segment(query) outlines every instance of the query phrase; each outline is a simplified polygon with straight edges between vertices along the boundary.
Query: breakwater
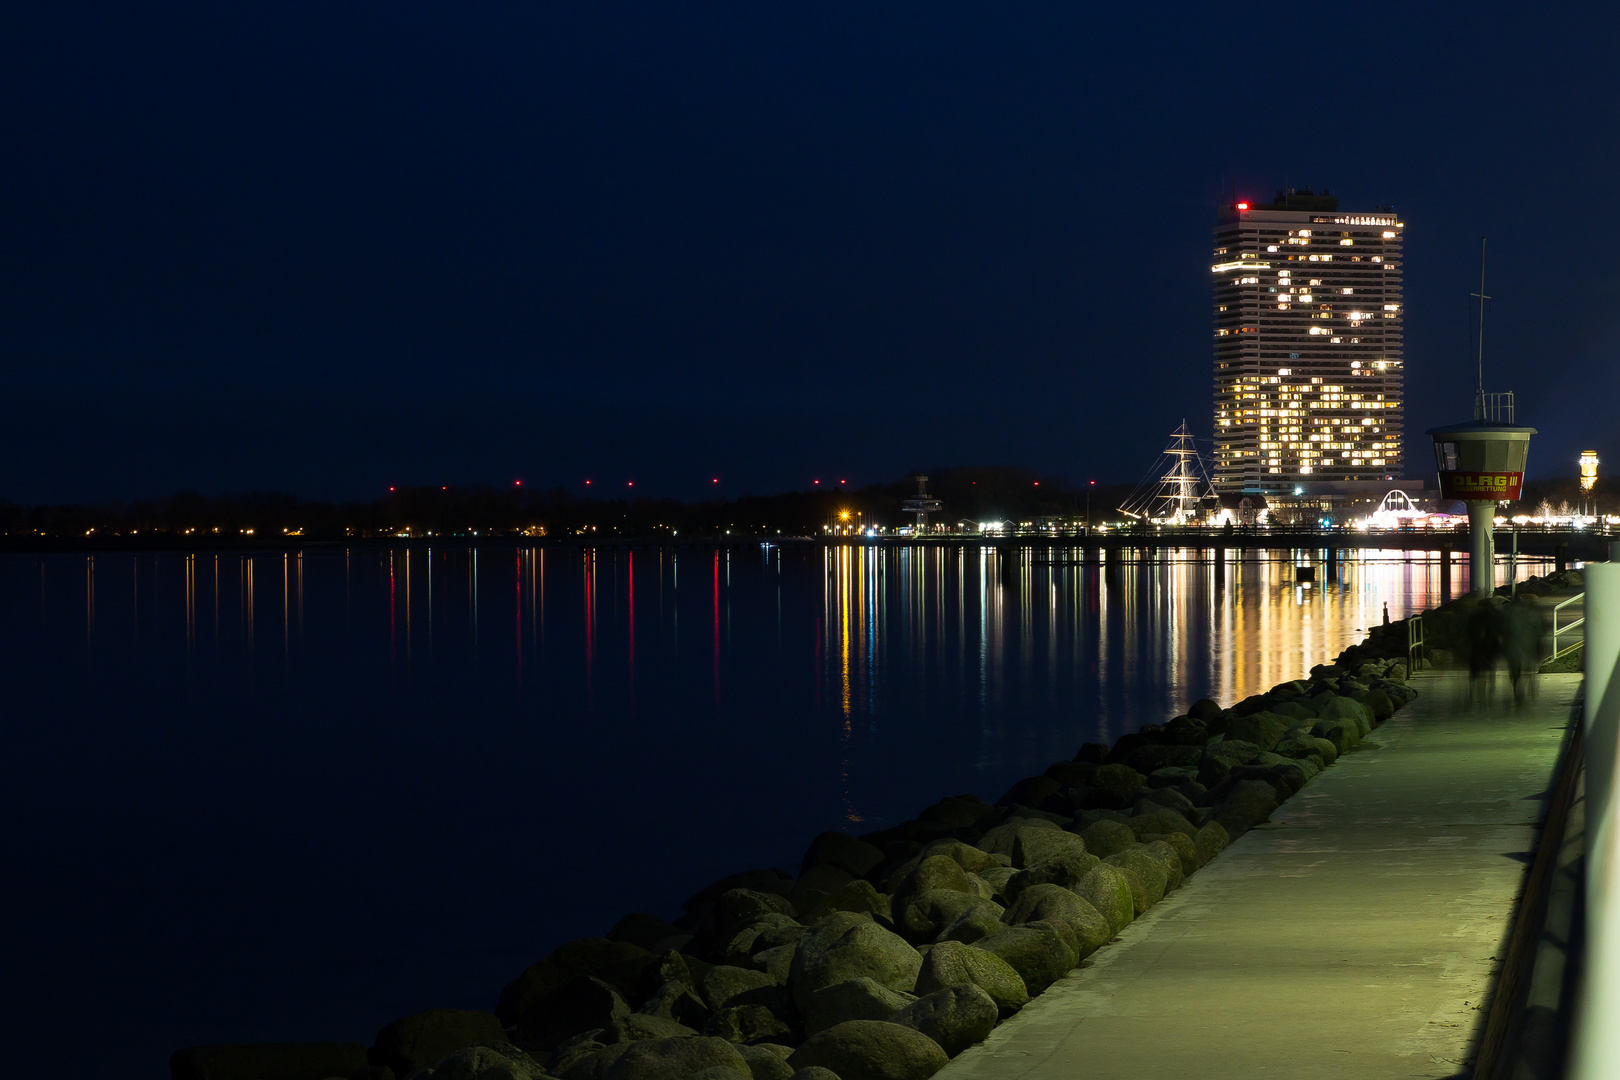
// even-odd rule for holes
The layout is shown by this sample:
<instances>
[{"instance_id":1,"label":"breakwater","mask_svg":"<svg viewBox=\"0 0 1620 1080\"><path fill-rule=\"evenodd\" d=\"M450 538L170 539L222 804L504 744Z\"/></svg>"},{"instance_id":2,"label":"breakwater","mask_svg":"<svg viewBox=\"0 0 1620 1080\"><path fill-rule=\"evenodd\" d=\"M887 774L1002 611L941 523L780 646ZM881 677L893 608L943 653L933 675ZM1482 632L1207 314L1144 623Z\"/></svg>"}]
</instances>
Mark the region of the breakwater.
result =
<instances>
[{"instance_id":1,"label":"breakwater","mask_svg":"<svg viewBox=\"0 0 1620 1080\"><path fill-rule=\"evenodd\" d=\"M181 1051L174 1060L176 1076L348 1076L380 1080L433 1068L435 1076L683 1077L710 1067L758 1077L788 1077L799 1067L829 1067L841 1077L926 1076L1048 987L1279 804L1405 702L1405 627L1395 623L1311 674L1226 708L1199 701L1186 714L1080 753L1012 786L993 806L971 796L947 797L901 825L859 837L825 833L811 844L795 876L771 868L734 875L700 890L672 923L647 915L626 916L603 938L571 942L534 964L504 990L494 1013L435 1010L385 1026L371 1044L294 1044Z\"/></svg>"}]
</instances>

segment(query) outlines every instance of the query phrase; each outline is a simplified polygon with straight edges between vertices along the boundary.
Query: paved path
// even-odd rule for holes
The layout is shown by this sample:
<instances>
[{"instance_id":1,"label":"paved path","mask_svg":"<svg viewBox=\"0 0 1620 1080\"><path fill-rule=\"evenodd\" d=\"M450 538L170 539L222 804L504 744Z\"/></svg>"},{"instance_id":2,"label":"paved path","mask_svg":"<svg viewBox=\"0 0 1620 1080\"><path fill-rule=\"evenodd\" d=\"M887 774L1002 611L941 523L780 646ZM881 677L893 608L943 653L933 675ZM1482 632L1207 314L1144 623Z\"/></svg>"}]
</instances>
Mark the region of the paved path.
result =
<instances>
[{"instance_id":1,"label":"paved path","mask_svg":"<svg viewBox=\"0 0 1620 1080\"><path fill-rule=\"evenodd\" d=\"M1450 1077L1461 1074L1529 858L1580 675L1542 675L1538 698L1527 707L1466 712L1460 707L1463 679L1451 673L1423 673L1414 683L1421 696L1277 811L1271 823L1251 831L1108 946L939 1074L939 1080L1200 1080L1265 1077L1361 1078Z\"/></svg>"}]
</instances>

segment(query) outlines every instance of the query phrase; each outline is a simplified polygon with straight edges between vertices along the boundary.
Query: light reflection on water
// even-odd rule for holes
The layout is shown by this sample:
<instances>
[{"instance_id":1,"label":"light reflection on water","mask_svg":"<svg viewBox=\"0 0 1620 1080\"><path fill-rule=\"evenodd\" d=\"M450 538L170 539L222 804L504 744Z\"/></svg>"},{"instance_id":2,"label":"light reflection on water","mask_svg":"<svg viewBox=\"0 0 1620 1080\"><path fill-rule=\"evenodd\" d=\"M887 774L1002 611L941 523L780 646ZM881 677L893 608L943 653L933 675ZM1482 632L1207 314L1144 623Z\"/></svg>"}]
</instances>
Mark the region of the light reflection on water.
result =
<instances>
[{"instance_id":1,"label":"light reflection on water","mask_svg":"<svg viewBox=\"0 0 1620 1080\"><path fill-rule=\"evenodd\" d=\"M622 911L673 913L679 899L715 877L751 865L796 866L805 841L823 828L879 828L957 791L994 799L1013 781L1209 695L1224 704L1307 672L1389 613L1394 620L1441 599L1438 555L1347 552L1338 582L1296 585L1293 565L1310 561L1323 578L1320 552L1230 555L1221 581L1201 551L1133 552L1106 566L1077 548L1000 550L991 547L475 548L418 545L273 553L0 557L0 674L8 689L8 749L18 767L0 789L0 810L13 825L0 885L33 933L13 940L0 971L39 1047L63 1038L160 1076L169 1050L186 1043L339 1037L366 1040L386 1020L431 1006L487 1008L496 987L563 939L602 933ZM117 1000L123 1025L81 1025L89 985ZM1466 559L1456 560L1451 588L1466 587Z\"/></svg>"},{"instance_id":2,"label":"light reflection on water","mask_svg":"<svg viewBox=\"0 0 1620 1080\"><path fill-rule=\"evenodd\" d=\"M253 667L266 634L275 642L285 678L309 674L312 649L344 654L353 682L378 677L378 623L385 627L387 680L394 686L424 677L476 678L547 714L575 707L635 717L645 708L715 714L766 699L780 713L831 716L849 741L879 720L953 722L972 716L989 731L1039 715L1045 728L1100 741L1176 714L1200 696L1232 703L1325 662L1375 623L1440 603L1443 581L1438 552L1348 552L1330 569L1319 551L1228 553L1223 573L1199 550L1134 550L1100 561L1095 549L844 545L818 548L586 549L398 547L243 555L104 555L83 557L83 653L93 667L99 649L196 653L200 634L211 634L213 662ZM36 561L42 632L54 621L46 582L68 559ZM886 814L852 791L849 821ZM306 579L312 578L317 629L306 636ZM1467 585L1466 559L1457 559L1451 577L1452 593ZM1295 581L1301 565L1315 567L1315 583ZM1524 558L1520 578L1546 568ZM789 642L810 637L808 656Z\"/></svg>"}]
</instances>

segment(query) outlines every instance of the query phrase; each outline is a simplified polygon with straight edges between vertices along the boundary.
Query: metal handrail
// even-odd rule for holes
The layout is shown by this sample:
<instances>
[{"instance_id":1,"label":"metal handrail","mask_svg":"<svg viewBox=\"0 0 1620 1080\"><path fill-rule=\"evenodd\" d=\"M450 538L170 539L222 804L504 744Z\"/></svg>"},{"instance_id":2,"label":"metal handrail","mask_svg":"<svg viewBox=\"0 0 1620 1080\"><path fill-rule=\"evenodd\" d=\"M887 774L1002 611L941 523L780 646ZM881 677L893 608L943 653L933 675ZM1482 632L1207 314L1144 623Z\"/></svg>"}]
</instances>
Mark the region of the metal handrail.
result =
<instances>
[{"instance_id":1,"label":"metal handrail","mask_svg":"<svg viewBox=\"0 0 1620 1080\"><path fill-rule=\"evenodd\" d=\"M1423 658L1424 648L1424 641L1421 615L1413 614L1407 619L1408 639L1408 646L1407 650L1408 660L1408 675L1415 675L1419 668L1418 661Z\"/></svg>"},{"instance_id":2,"label":"metal handrail","mask_svg":"<svg viewBox=\"0 0 1620 1080\"><path fill-rule=\"evenodd\" d=\"M1581 641L1574 642L1560 650L1558 646L1558 639L1560 634L1574 629L1584 624L1586 620L1584 616L1562 627L1558 626L1558 614L1565 607L1577 601L1584 601L1585 591L1575 595L1556 605L1553 610L1552 621L1552 653L1550 659L1572 651L1581 645Z\"/></svg>"}]
</instances>

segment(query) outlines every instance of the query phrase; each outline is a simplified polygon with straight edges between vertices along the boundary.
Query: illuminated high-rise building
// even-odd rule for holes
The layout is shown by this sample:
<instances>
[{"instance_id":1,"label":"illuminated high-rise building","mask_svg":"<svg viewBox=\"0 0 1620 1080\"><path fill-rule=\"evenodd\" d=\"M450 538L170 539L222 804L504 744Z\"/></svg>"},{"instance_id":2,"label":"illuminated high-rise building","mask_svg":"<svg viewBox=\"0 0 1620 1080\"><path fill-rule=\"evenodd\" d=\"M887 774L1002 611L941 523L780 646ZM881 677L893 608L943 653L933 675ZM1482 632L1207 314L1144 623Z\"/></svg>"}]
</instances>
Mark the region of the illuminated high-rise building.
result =
<instances>
[{"instance_id":1,"label":"illuminated high-rise building","mask_svg":"<svg viewBox=\"0 0 1620 1080\"><path fill-rule=\"evenodd\" d=\"M1336 196L1299 192L1282 192L1269 204L1234 201L1218 210L1213 243L1215 388L1214 483L1221 493L1314 494L1338 500L1332 493L1372 490L1373 483L1397 480L1402 472L1403 380L1402 222L1390 207L1368 212L1340 212Z\"/></svg>"}]
</instances>

